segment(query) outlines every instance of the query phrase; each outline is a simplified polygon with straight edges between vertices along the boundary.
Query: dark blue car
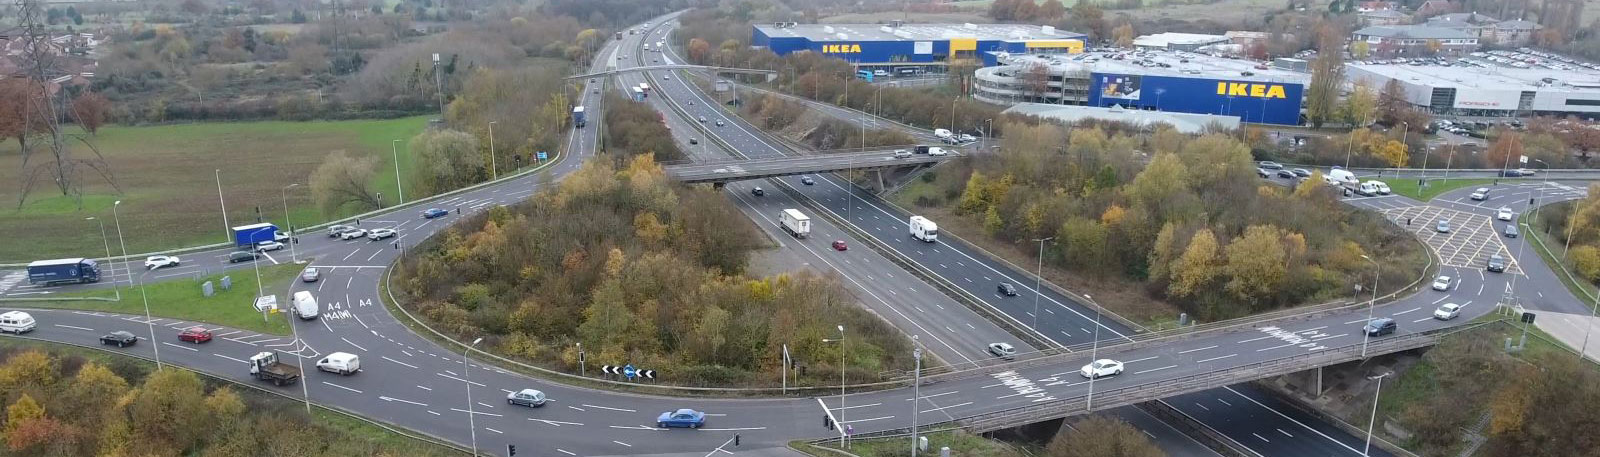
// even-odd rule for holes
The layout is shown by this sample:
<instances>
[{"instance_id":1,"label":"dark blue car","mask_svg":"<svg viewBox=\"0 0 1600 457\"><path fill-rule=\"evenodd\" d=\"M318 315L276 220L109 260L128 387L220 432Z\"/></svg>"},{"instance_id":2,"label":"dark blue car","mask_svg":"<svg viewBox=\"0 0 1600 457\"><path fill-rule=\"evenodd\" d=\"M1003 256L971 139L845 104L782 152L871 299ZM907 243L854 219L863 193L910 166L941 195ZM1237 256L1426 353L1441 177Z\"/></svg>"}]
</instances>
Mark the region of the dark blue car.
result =
<instances>
[{"instance_id":1,"label":"dark blue car","mask_svg":"<svg viewBox=\"0 0 1600 457\"><path fill-rule=\"evenodd\" d=\"M443 209L435 208L430 208L422 212L423 219L431 219L445 216L449 214L449 211Z\"/></svg>"},{"instance_id":2,"label":"dark blue car","mask_svg":"<svg viewBox=\"0 0 1600 457\"><path fill-rule=\"evenodd\" d=\"M658 418L658 427L663 428L677 427L694 428L699 428L703 426L705 422L705 413L689 409L680 409L675 411L667 412L662 413Z\"/></svg>"}]
</instances>

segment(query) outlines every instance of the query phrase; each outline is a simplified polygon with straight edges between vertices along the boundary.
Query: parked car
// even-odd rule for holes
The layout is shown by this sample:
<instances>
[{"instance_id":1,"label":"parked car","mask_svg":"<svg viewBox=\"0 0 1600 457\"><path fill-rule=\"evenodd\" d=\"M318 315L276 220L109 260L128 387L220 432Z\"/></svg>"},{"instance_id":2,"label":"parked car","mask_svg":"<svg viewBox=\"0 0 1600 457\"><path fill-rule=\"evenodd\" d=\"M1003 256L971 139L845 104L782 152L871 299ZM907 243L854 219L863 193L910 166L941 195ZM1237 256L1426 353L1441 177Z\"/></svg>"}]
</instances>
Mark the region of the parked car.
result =
<instances>
[{"instance_id":1,"label":"parked car","mask_svg":"<svg viewBox=\"0 0 1600 457\"><path fill-rule=\"evenodd\" d=\"M1271 161L1262 161L1258 163L1259 168L1270 170L1280 170L1284 168L1281 164Z\"/></svg>"},{"instance_id":2,"label":"parked car","mask_svg":"<svg viewBox=\"0 0 1600 457\"><path fill-rule=\"evenodd\" d=\"M1300 177L1311 177L1311 172L1303 168L1296 168L1292 170L1292 171L1295 176Z\"/></svg>"},{"instance_id":3,"label":"parked car","mask_svg":"<svg viewBox=\"0 0 1600 457\"><path fill-rule=\"evenodd\" d=\"M808 176L805 176L801 177L801 183L805 185L814 185L815 183L814 179Z\"/></svg>"},{"instance_id":4,"label":"parked car","mask_svg":"<svg viewBox=\"0 0 1600 457\"><path fill-rule=\"evenodd\" d=\"M1397 324L1395 320L1391 318L1379 318L1369 321L1363 328L1364 333L1368 336L1380 336L1394 333L1397 329Z\"/></svg>"},{"instance_id":5,"label":"parked car","mask_svg":"<svg viewBox=\"0 0 1600 457\"><path fill-rule=\"evenodd\" d=\"M1367 182L1371 184L1376 188L1377 193L1381 195L1388 195L1392 193L1392 189L1385 183L1381 181L1372 180Z\"/></svg>"},{"instance_id":6,"label":"parked car","mask_svg":"<svg viewBox=\"0 0 1600 457\"><path fill-rule=\"evenodd\" d=\"M1291 170L1278 170L1276 174L1278 177L1290 179L1299 177Z\"/></svg>"},{"instance_id":7,"label":"parked car","mask_svg":"<svg viewBox=\"0 0 1600 457\"><path fill-rule=\"evenodd\" d=\"M230 253L228 259L229 263L234 263L257 260L259 257L259 253L252 251L235 251Z\"/></svg>"},{"instance_id":8,"label":"parked car","mask_svg":"<svg viewBox=\"0 0 1600 457\"><path fill-rule=\"evenodd\" d=\"M256 244L256 251L261 252L274 251L283 249L286 246L282 243L277 241L263 241Z\"/></svg>"},{"instance_id":9,"label":"parked car","mask_svg":"<svg viewBox=\"0 0 1600 457\"><path fill-rule=\"evenodd\" d=\"M836 240L831 243L832 248L838 251L846 251L848 248L846 242L843 240Z\"/></svg>"},{"instance_id":10,"label":"parked car","mask_svg":"<svg viewBox=\"0 0 1600 457\"><path fill-rule=\"evenodd\" d=\"M1444 275L1439 275L1432 284L1432 288L1437 291L1449 291L1454 281L1452 277Z\"/></svg>"},{"instance_id":11,"label":"parked car","mask_svg":"<svg viewBox=\"0 0 1600 457\"><path fill-rule=\"evenodd\" d=\"M328 237L337 237L344 232L356 229L357 228L352 226L346 225L333 225L328 228Z\"/></svg>"},{"instance_id":12,"label":"parked car","mask_svg":"<svg viewBox=\"0 0 1600 457\"><path fill-rule=\"evenodd\" d=\"M1272 176L1271 171L1265 168L1258 168L1257 171L1258 177L1263 178L1268 178Z\"/></svg>"},{"instance_id":13,"label":"parked car","mask_svg":"<svg viewBox=\"0 0 1600 457\"><path fill-rule=\"evenodd\" d=\"M683 427L686 428L701 428L705 422L705 413L686 408L674 411L664 412L658 416L657 424L659 428Z\"/></svg>"},{"instance_id":14,"label":"parked car","mask_svg":"<svg viewBox=\"0 0 1600 457\"><path fill-rule=\"evenodd\" d=\"M987 346L987 351L994 356L999 357L1005 360L1010 360L1014 359L1016 351L1012 345L1002 342L995 343L992 343Z\"/></svg>"},{"instance_id":15,"label":"parked car","mask_svg":"<svg viewBox=\"0 0 1600 457\"><path fill-rule=\"evenodd\" d=\"M320 280L320 273L318 269L314 267L309 267L304 270L300 276L300 279L304 282L315 282Z\"/></svg>"},{"instance_id":16,"label":"parked car","mask_svg":"<svg viewBox=\"0 0 1600 457\"><path fill-rule=\"evenodd\" d=\"M1121 374L1124 370L1124 363L1110 359L1101 359L1092 362L1084 366L1080 370L1080 375L1086 378L1096 378Z\"/></svg>"},{"instance_id":17,"label":"parked car","mask_svg":"<svg viewBox=\"0 0 1600 457\"><path fill-rule=\"evenodd\" d=\"M358 229L349 230L341 233L338 237L342 240L348 240L360 238L367 236L367 231L364 229Z\"/></svg>"},{"instance_id":18,"label":"parked car","mask_svg":"<svg viewBox=\"0 0 1600 457\"><path fill-rule=\"evenodd\" d=\"M1443 219L1436 221L1435 230L1440 233L1446 233L1450 232L1451 228L1449 222Z\"/></svg>"},{"instance_id":19,"label":"parked car","mask_svg":"<svg viewBox=\"0 0 1600 457\"><path fill-rule=\"evenodd\" d=\"M520 405L530 407L542 407L548 400L543 392L538 390L529 388L507 394L507 403L510 405Z\"/></svg>"},{"instance_id":20,"label":"parked car","mask_svg":"<svg viewBox=\"0 0 1600 457\"><path fill-rule=\"evenodd\" d=\"M1483 201L1487 199L1487 195L1489 192L1489 188L1478 188L1473 191L1470 195L1470 199L1477 201Z\"/></svg>"},{"instance_id":21,"label":"parked car","mask_svg":"<svg viewBox=\"0 0 1600 457\"><path fill-rule=\"evenodd\" d=\"M1007 296L1017 296L1018 294L1017 290L1012 284L1008 283L1000 283L997 287L997 291L1001 294Z\"/></svg>"},{"instance_id":22,"label":"parked car","mask_svg":"<svg viewBox=\"0 0 1600 457\"><path fill-rule=\"evenodd\" d=\"M180 332L178 339L182 342L189 342L197 344L211 341L213 337L212 332L202 327L191 327Z\"/></svg>"},{"instance_id":23,"label":"parked car","mask_svg":"<svg viewBox=\"0 0 1600 457\"><path fill-rule=\"evenodd\" d=\"M764 189L758 186L752 189L752 195L757 196L764 196Z\"/></svg>"},{"instance_id":24,"label":"parked car","mask_svg":"<svg viewBox=\"0 0 1600 457\"><path fill-rule=\"evenodd\" d=\"M450 213L446 210L438 208L430 208L423 211L421 216L425 219L431 219L445 216Z\"/></svg>"},{"instance_id":25,"label":"parked car","mask_svg":"<svg viewBox=\"0 0 1600 457\"><path fill-rule=\"evenodd\" d=\"M177 256L158 255L147 257L144 264L147 269L152 270L168 266L175 267L180 265L180 260Z\"/></svg>"},{"instance_id":26,"label":"parked car","mask_svg":"<svg viewBox=\"0 0 1600 457\"><path fill-rule=\"evenodd\" d=\"M375 241L396 236L396 230L385 228L380 228L368 232L367 238L371 241Z\"/></svg>"},{"instance_id":27,"label":"parked car","mask_svg":"<svg viewBox=\"0 0 1600 457\"><path fill-rule=\"evenodd\" d=\"M1433 318L1440 320L1450 320L1458 317L1462 306L1455 303L1446 303L1436 309L1433 314Z\"/></svg>"},{"instance_id":28,"label":"parked car","mask_svg":"<svg viewBox=\"0 0 1600 457\"><path fill-rule=\"evenodd\" d=\"M1507 267L1506 259L1497 253L1490 256L1486 262L1486 270L1492 272L1498 272L1496 273L1504 272Z\"/></svg>"},{"instance_id":29,"label":"parked car","mask_svg":"<svg viewBox=\"0 0 1600 457\"><path fill-rule=\"evenodd\" d=\"M1502 207L1497 210L1496 218L1501 221L1510 221L1514 219L1515 215L1513 211L1508 207Z\"/></svg>"},{"instance_id":30,"label":"parked car","mask_svg":"<svg viewBox=\"0 0 1600 457\"><path fill-rule=\"evenodd\" d=\"M137 342L137 338L133 333L126 331L114 331L99 338L103 345L114 345L120 348L133 345Z\"/></svg>"}]
</instances>

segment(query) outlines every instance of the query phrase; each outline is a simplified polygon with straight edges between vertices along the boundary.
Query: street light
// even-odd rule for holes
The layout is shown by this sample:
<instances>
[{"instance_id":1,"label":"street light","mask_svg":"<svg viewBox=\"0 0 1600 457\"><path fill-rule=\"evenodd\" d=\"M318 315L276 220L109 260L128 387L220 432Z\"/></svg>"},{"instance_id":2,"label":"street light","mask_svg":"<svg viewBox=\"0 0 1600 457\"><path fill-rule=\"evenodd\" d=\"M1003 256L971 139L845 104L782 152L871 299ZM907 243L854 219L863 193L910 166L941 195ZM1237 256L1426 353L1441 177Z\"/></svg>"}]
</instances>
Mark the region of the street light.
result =
<instances>
[{"instance_id":1,"label":"street light","mask_svg":"<svg viewBox=\"0 0 1600 457\"><path fill-rule=\"evenodd\" d=\"M114 267L114 264L111 261L111 254L103 220L99 220L94 216L85 217L85 220L94 220L98 222L102 236L108 267ZM110 274L112 278L112 282L117 301L120 301L120 288L116 287L115 272L114 268L113 268Z\"/></svg>"},{"instance_id":2,"label":"street light","mask_svg":"<svg viewBox=\"0 0 1600 457\"><path fill-rule=\"evenodd\" d=\"M1092 341L1091 360L1091 368L1089 384L1089 391L1086 400L1086 411L1092 411L1093 386L1098 374L1094 369L1092 364L1098 360L1097 355L1101 315L1101 309L1097 302L1093 301L1092 296L1085 294L1084 296L1086 300L1095 305L1096 317Z\"/></svg>"},{"instance_id":3,"label":"street light","mask_svg":"<svg viewBox=\"0 0 1600 457\"><path fill-rule=\"evenodd\" d=\"M225 202L222 191L222 187L220 181L220 169L215 169L214 173L217 185L219 200L219 204L221 207L221 211L224 224L225 238L230 237L231 233L230 224L228 223Z\"/></svg>"},{"instance_id":4,"label":"street light","mask_svg":"<svg viewBox=\"0 0 1600 457\"><path fill-rule=\"evenodd\" d=\"M987 139L992 133L992 118L988 119L985 119L986 128L981 139L980 148L980 152L987 151Z\"/></svg>"},{"instance_id":5,"label":"street light","mask_svg":"<svg viewBox=\"0 0 1600 457\"><path fill-rule=\"evenodd\" d=\"M289 229L289 238L291 250L291 258L293 263L299 263L297 257L297 251L295 246L297 237L294 228L290 215L286 197L286 193L288 189L299 186L299 183L291 183L281 189L281 194L285 215L285 223Z\"/></svg>"},{"instance_id":6,"label":"street light","mask_svg":"<svg viewBox=\"0 0 1600 457\"><path fill-rule=\"evenodd\" d=\"M840 343L840 351L841 355L840 364L840 397L839 401L840 405L836 423L841 432L840 441L840 447L843 448L845 444L844 422L843 420L845 408L845 364L844 325L838 325L837 328L840 332L840 337L837 339L822 339L824 343L835 342Z\"/></svg>"},{"instance_id":7,"label":"street light","mask_svg":"<svg viewBox=\"0 0 1600 457\"><path fill-rule=\"evenodd\" d=\"M1369 377L1369 379L1378 381L1378 383L1374 398L1374 402L1368 428L1366 442L1362 456L1369 456L1371 442L1379 398L1381 394L1382 379L1393 374L1393 372L1387 372L1375 377Z\"/></svg>"},{"instance_id":8,"label":"street light","mask_svg":"<svg viewBox=\"0 0 1600 457\"><path fill-rule=\"evenodd\" d=\"M920 395L920 370L923 351L920 347L914 347L913 355L915 362L913 393L913 404L911 433L912 443L912 457L917 457L919 449L917 429L921 398ZM918 338L917 335L913 335L913 342L915 346Z\"/></svg>"},{"instance_id":9,"label":"street light","mask_svg":"<svg viewBox=\"0 0 1600 457\"><path fill-rule=\"evenodd\" d=\"M1409 153L1409 148L1406 144L1406 140L1408 139L1409 129L1409 123L1406 121L1400 121L1400 123L1404 125L1402 140L1402 145L1405 151L1405 152ZM1425 178L1426 167L1424 166L1420 177Z\"/></svg>"},{"instance_id":10,"label":"street light","mask_svg":"<svg viewBox=\"0 0 1600 457\"><path fill-rule=\"evenodd\" d=\"M126 248L125 241L120 224L120 218L117 210L122 201L118 200L113 203L113 210L114 220L119 236L119 243L122 251L124 272L129 275L131 281L133 276L127 262L128 255ZM153 319L150 312L147 298L144 298L143 304L146 317L146 321L151 337L151 341L155 342L155 337L153 323ZM158 371L161 367L161 363L159 359L159 348L152 344L158 364ZM141 296L144 297L143 278L142 275L140 281ZM117 281L113 276L113 286Z\"/></svg>"},{"instance_id":11,"label":"street light","mask_svg":"<svg viewBox=\"0 0 1600 457\"><path fill-rule=\"evenodd\" d=\"M399 204L404 204L403 190L403 186L401 179L397 149L397 145L401 140L397 139L393 139L391 144L392 148L392 152L394 159L394 167L396 176Z\"/></svg>"},{"instance_id":12,"label":"street light","mask_svg":"<svg viewBox=\"0 0 1600 457\"><path fill-rule=\"evenodd\" d=\"M1032 240L1039 243L1038 260L1036 271L1036 285L1033 291L1035 295L1033 307L1032 322L1031 326L1032 330L1038 333L1037 324L1039 308L1039 296L1042 295L1040 288L1042 284L1042 267L1043 251L1045 242L1053 240L1055 236L1045 238Z\"/></svg>"},{"instance_id":13,"label":"street light","mask_svg":"<svg viewBox=\"0 0 1600 457\"><path fill-rule=\"evenodd\" d=\"M1373 312L1377 295L1379 277L1381 276L1381 264L1366 255L1361 255L1362 258L1374 264L1375 268L1374 279L1372 289L1372 298L1369 302L1369 312L1367 321L1369 325L1373 317ZM1361 356L1365 359L1367 352L1367 348L1370 337L1370 333L1363 327L1363 342Z\"/></svg>"},{"instance_id":14,"label":"street light","mask_svg":"<svg viewBox=\"0 0 1600 457\"><path fill-rule=\"evenodd\" d=\"M468 355L473 348L482 341L481 337L474 340L463 352L463 376L467 391L467 410L469 418L469 426L471 438L472 453L473 457L478 455L476 442L475 423L471 393L470 369Z\"/></svg>"},{"instance_id":15,"label":"street light","mask_svg":"<svg viewBox=\"0 0 1600 457\"><path fill-rule=\"evenodd\" d=\"M489 140L491 148L491 180L497 179L497 156L495 152L493 129L493 127L498 121L490 121L488 125Z\"/></svg>"}]
</instances>

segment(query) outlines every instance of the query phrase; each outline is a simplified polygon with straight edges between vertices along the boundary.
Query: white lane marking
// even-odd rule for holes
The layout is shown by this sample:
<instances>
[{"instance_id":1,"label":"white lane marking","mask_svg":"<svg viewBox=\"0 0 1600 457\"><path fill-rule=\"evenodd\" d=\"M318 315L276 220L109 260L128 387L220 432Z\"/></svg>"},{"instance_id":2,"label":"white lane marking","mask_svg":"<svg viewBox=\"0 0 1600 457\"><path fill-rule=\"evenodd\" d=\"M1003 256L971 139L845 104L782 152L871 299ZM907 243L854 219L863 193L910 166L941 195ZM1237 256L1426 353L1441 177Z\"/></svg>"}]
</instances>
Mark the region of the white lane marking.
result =
<instances>
[{"instance_id":1,"label":"white lane marking","mask_svg":"<svg viewBox=\"0 0 1600 457\"><path fill-rule=\"evenodd\" d=\"M475 402L477 405L482 406L488 408L494 408L494 406L480 402Z\"/></svg>"},{"instance_id":2,"label":"white lane marking","mask_svg":"<svg viewBox=\"0 0 1600 457\"><path fill-rule=\"evenodd\" d=\"M872 404L855 405L839 408L830 408L830 410L836 411L840 410L860 408L867 407L878 406L882 403L874 403Z\"/></svg>"},{"instance_id":3,"label":"white lane marking","mask_svg":"<svg viewBox=\"0 0 1600 457\"><path fill-rule=\"evenodd\" d=\"M382 359L405 366L413 369L417 369L417 366L413 365L390 358L386 356L380 356Z\"/></svg>"},{"instance_id":4,"label":"white lane marking","mask_svg":"<svg viewBox=\"0 0 1600 457\"><path fill-rule=\"evenodd\" d=\"M974 402L965 402L961 403L947 406L939 407L921 411L921 413L928 413L941 410L969 405Z\"/></svg>"},{"instance_id":5,"label":"white lane marking","mask_svg":"<svg viewBox=\"0 0 1600 457\"><path fill-rule=\"evenodd\" d=\"M94 329L82 327L66 325L58 324L52 324L58 327L68 328L87 331L94 331Z\"/></svg>"},{"instance_id":6,"label":"white lane marking","mask_svg":"<svg viewBox=\"0 0 1600 457\"><path fill-rule=\"evenodd\" d=\"M1419 307L1415 308L1414 308L1404 311L1402 311L1394 313L1395 316L1412 312L1422 309Z\"/></svg>"},{"instance_id":7,"label":"white lane marking","mask_svg":"<svg viewBox=\"0 0 1600 457\"><path fill-rule=\"evenodd\" d=\"M1253 399L1240 393L1228 386L1224 386L1225 389L1257 405L1274 413L1283 418L1288 420L1329 440L1353 452L1359 453L1360 451L1313 428L1292 418Z\"/></svg>"},{"instance_id":8,"label":"white lane marking","mask_svg":"<svg viewBox=\"0 0 1600 457\"><path fill-rule=\"evenodd\" d=\"M473 381L467 381L461 378L456 377L443 374L444 373L436 373L436 375L458 381L469 383L469 384L481 387L488 387L484 384Z\"/></svg>"},{"instance_id":9,"label":"white lane marking","mask_svg":"<svg viewBox=\"0 0 1600 457\"><path fill-rule=\"evenodd\" d=\"M585 412L587 411L583 409L575 406L569 405L567 405L567 407L572 409L580 411L585 411Z\"/></svg>"},{"instance_id":10,"label":"white lane marking","mask_svg":"<svg viewBox=\"0 0 1600 457\"><path fill-rule=\"evenodd\" d=\"M198 350L194 348L190 347L173 344L169 342L162 342L162 344L187 350L198 352Z\"/></svg>"},{"instance_id":11,"label":"white lane marking","mask_svg":"<svg viewBox=\"0 0 1600 457\"><path fill-rule=\"evenodd\" d=\"M703 428L698 430L705 431L736 431L759 430L764 430L768 427L742 427L738 428Z\"/></svg>"},{"instance_id":12,"label":"white lane marking","mask_svg":"<svg viewBox=\"0 0 1600 457\"><path fill-rule=\"evenodd\" d=\"M218 354L212 354L212 355L223 358L235 361L242 363L249 363L245 360L244 360L224 355Z\"/></svg>"},{"instance_id":13,"label":"white lane marking","mask_svg":"<svg viewBox=\"0 0 1600 457\"><path fill-rule=\"evenodd\" d=\"M322 381L323 384L343 389L354 392L359 394L364 392L359 390L336 384L330 383L331 382Z\"/></svg>"},{"instance_id":14,"label":"white lane marking","mask_svg":"<svg viewBox=\"0 0 1600 457\"><path fill-rule=\"evenodd\" d=\"M1218 345L1209 346L1181 351L1178 352L1178 354L1184 354L1203 350L1212 349L1218 347Z\"/></svg>"},{"instance_id":15,"label":"white lane marking","mask_svg":"<svg viewBox=\"0 0 1600 457\"><path fill-rule=\"evenodd\" d=\"M1204 363L1217 360L1233 357L1238 355L1236 352L1235 354L1231 354L1224 356L1217 357L1200 360L1196 361L1196 363Z\"/></svg>"},{"instance_id":16,"label":"white lane marking","mask_svg":"<svg viewBox=\"0 0 1600 457\"><path fill-rule=\"evenodd\" d=\"M1131 374L1140 374L1153 372L1162 370L1176 367L1176 365L1170 365L1168 366L1134 372Z\"/></svg>"},{"instance_id":17,"label":"white lane marking","mask_svg":"<svg viewBox=\"0 0 1600 457\"><path fill-rule=\"evenodd\" d=\"M951 391L937 394L929 395L925 395L920 398L927 399L947 395L958 393L960 391ZM908 398L904 401L911 401L914 399Z\"/></svg>"},{"instance_id":18,"label":"white lane marking","mask_svg":"<svg viewBox=\"0 0 1600 457\"><path fill-rule=\"evenodd\" d=\"M846 424L862 422L881 420L894 418L896 416L885 416L879 417L866 419L862 419L847 421L837 422L835 423L842 424Z\"/></svg>"},{"instance_id":19,"label":"white lane marking","mask_svg":"<svg viewBox=\"0 0 1600 457\"><path fill-rule=\"evenodd\" d=\"M558 426L564 425L583 426L584 424L580 423L559 421L542 419L532 418L528 418L528 420L546 423L548 425Z\"/></svg>"},{"instance_id":20,"label":"white lane marking","mask_svg":"<svg viewBox=\"0 0 1600 457\"><path fill-rule=\"evenodd\" d=\"M417 385L415 386L424 390L431 391L434 389L420 385Z\"/></svg>"},{"instance_id":21,"label":"white lane marking","mask_svg":"<svg viewBox=\"0 0 1600 457\"><path fill-rule=\"evenodd\" d=\"M1150 360L1158 357L1154 356L1150 356L1152 357L1147 357L1139 359L1131 360L1124 363L1133 363Z\"/></svg>"},{"instance_id":22,"label":"white lane marking","mask_svg":"<svg viewBox=\"0 0 1600 457\"><path fill-rule=\"evenodd\" d=\"M1255 338L1239 341L1240 344L1245 343L1271 338L1275 337L1270 335L1266 336Z\"/></svg>"},{"instance_id":23,"label":"white lane marking","mask_svg":"<svg viewBox=\"0 0 1600 457\"><path fill-rule=\"evenodd\" d=\"M614 440L611 442L618 444L628 447L633 447L633 446L627 443L622 442L620 441Z\"/></svg>"},{"instance_id":24,"label":"white lane marking","mask_svg":"<svg viewBox=\"0 0 1600 457\"><path fill-rule=\"evenodd\" d=\"M503 417L503 415L477 411L470 411L471 415L472 414L490 416L495 417ZM456 408L449 408L453 411L467 413L470 412L467 410Z\"/></svg>"},{"instance_id":25,"label":"white lane marking","mask_svg":"<svg viewBox=\"0 0 1600 457\"><path fill-rule=\"evenodd\" d=\"M1292 438L1294 435L1291 434L1284 430L1280 428L1275 429L1279 432L1284 435Z\"/></svg>"},{"instance_id":26,"label":"white lane marking","mask_svg":"<svg viewBox=\"0 0 1600 457\"><path fill-rule=\"evenodd\" d=\"M500 431L492 428L486 427L485 428L487 430L498 434L502 434L504 433Z\"/></svg>"},{"instance_id":27,"label":"white lane marking","mask_svg":"<svg viewBox=\"0 0 1600 457\"><path fill-rule=\"evenodd\" d=\"M593 408L623 412L637 412L636 410L610 407L593 405L587 404L582 404L582 406Z\"/></svg>"},{"instance_id":28,"label":"white lane marking","mask_svg":"<svg viewBox=\"0 0 1600 457\"><path fill-rule=\"evenodd\" d=\"M427 410L427 412L436 416L441 416L443 415L435 411L429 410Z\"/></svg>"},{"instance_id":29,"label":"white lane marking","mask_svg":"<svg viewBox=\"0 0 1600 457\"><path fill-rule=\"evenodd\" d=\"M359 345L343 337L340 339L362 351L367 351L366 349Z\"/></svg>"},{"instance_id":30,"label":"white lane marking","mask_svg":"<svg viewBox=\"0 0 1600 457\"><path fill-rule=\"evenodd\" d=\"M558 448L556 450L564 454L571 456L576 456L577 454Z\"/></svg>"},{"instance_id":31,"label":"white lane marking","mask_svg":"<svg viewBox=\"0 0 1600 457\"><path fill-rule=\"evenodd\" d=\"M1257 438L1265 442L1269 442L1270 444L1270 440L1269 440L1264 437L1263 437L1257 433L1252 432L1251 434Z\"/></svg>"},{"instance_id":32,"label":"white lane marking","mask_svg":"<svg viewBox=\"0 0 1600 457\"><path fill-rule=\"evenodd\" d=\"M427 404L406 400L385 396L380 396L379 399L384 401L399 402L411 404L425 407L428 406Z\"/></svg>"}]
</instances>

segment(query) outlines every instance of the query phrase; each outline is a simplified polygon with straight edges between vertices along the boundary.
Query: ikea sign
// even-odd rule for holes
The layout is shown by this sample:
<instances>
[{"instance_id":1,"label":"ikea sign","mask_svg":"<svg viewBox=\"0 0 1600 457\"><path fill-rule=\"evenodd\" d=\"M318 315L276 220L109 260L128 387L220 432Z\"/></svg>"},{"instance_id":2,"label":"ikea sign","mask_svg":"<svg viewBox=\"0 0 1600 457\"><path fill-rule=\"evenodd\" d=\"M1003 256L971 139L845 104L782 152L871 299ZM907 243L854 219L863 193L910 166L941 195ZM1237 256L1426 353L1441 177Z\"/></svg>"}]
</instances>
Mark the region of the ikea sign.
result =
<instances>
[{"instance_id":1,"label":"ikea sign","mask_svg":"<svg viewBox=\"0 0 1600 457\"><path fill-rule=\"evenodd\" d=\"M1283 99L1287 98L1284 87L1279 84L1273 84L1218 81L1216 85L1216 95L1261 98L1272 98Z\"/></svg>"},{"instance_id":2,"label":"ikea sign","mask_svg":"<svg viewBox=\"0 0 1600 457\"><path fill-rule=\"evenodd\" d=\"M860 44L829 44L821 46L821 52L828 54L857 53L862 52Z\"/></svg>"}]
</instances>

